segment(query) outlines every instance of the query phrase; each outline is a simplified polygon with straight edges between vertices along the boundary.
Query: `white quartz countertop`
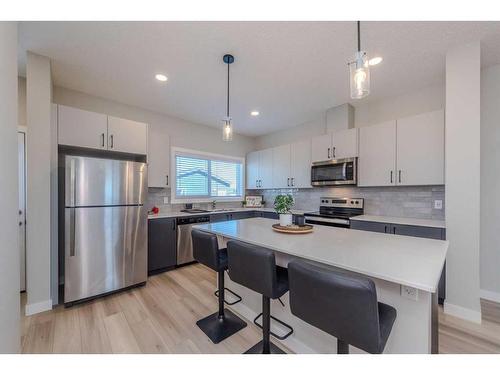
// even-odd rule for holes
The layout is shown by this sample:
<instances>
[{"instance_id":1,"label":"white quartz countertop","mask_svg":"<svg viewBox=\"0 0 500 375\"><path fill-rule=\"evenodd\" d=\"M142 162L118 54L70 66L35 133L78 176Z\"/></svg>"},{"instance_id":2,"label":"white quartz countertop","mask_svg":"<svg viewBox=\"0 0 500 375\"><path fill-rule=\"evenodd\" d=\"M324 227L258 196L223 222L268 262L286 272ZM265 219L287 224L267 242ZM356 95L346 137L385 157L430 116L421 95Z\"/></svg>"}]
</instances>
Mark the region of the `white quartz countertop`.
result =
<instances>
[{"instance_id":1,"label":"white quartz countertop","mask_svg":"<svg viewBox=\"0 0 500 375\"><path fill-rule=\"evenodd\" d=\"M420 226L429 227L442 228L446 228L446 224L444 220L417 219L385 216L369 215L361 215L359 216L355 216L350 218L350 220L366 221L384 223L390 223L402 225Z\"/></svg>"},{"instance_id":2,"label":"white quartz countertop","mask_svg":"<svg viewBox=\"0 0 500 375\"><path fill-rule=\"evenodd\" d=\"M152 214L148 215L148 219L169 218L183 217L196 216L211 215L228 213L241 212L266 211L264 212L275 212L274 208L241 208L228 208L221 210L216 210L204 212L196 213L189 213L183 212L176 210L171 211L161 212L157 214ZM292 214L300 215L310 211L291 210Z\"/></svg>"},{"instance_id":3,"label":"white quartz countertop","mask_svg":"<svg viewBox=\"0 0 500 375\"><path fill-rule=\"evenodd\" d=\"M412 287L432 293L436 292L448 248L448 241L435 240L323 226L315 226L312 234L284 234L273 231L271 226L275 221L270 219L262 218L251 218L247 219L197 225L199 229L231 239L235 239L268 248L278 252L322 263L383 280Z\"/></svg>"}]
</instances>

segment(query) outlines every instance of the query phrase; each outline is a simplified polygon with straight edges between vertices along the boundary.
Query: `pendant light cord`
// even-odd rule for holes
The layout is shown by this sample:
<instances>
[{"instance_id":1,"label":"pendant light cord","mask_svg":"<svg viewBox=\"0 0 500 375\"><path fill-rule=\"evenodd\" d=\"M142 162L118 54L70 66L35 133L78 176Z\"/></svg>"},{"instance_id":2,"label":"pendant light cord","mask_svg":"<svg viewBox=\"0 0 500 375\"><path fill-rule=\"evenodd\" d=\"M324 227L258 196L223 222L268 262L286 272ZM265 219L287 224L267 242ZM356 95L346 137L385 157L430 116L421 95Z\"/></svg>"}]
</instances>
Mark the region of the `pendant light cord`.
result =
<instances>
[{"instance_id":1,"label":"pendant light cord","mask_svg":"<svg viewBox=\"0 0 500 375\"><path fill-rule=\"evenodd\" d=\"M362 51L361 50L361 46L360 29L360 21L357 21L357 38L358 48L358 52Z\"/></svg>"},{"instance_id":2,"label":"pendant light cord","mask_svg":"<svg viewBox=\"0 0 500 375\"><path fill-rule=\"evenodd\" d=\"M229 118L229 100L230 91L229 93L230 87L230 83L229 85L230 79L230 65L228 62L227 67L227 118Z\"/></svg>"}]
</instances>

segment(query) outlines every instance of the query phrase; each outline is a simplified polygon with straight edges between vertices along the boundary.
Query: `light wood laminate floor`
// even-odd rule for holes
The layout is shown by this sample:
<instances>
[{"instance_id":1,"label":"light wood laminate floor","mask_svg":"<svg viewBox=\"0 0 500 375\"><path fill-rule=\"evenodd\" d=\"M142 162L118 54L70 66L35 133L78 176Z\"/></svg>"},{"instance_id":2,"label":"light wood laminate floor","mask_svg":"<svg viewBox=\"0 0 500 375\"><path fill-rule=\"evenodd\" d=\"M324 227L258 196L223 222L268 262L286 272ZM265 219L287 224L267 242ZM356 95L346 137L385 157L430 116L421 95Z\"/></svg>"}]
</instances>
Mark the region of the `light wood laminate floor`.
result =
<instances>
[{"instance_id":1,"label":"light wood laminate floor","mask_svg":"<svg viewBox=\"0 0 500 375\"><path fill-rule=\"evenodd\" d=\"M149 278L146 286L134 289L86 303L67 308L60 306L51 311L27 317L22 315L22 336L21 340L23 353L243 353L261 339L261 331L250 321L247 327L238 333L216 345L212 343L196 325L196 321L217 310L217 301L213 294L216 287L216 273L201 265L197 264L184 267ZM486 321L479 325L444 315L440 309L439 344L441 353L500 353L500 324ZM24 311L25 297L22 297L22 311ZM272 340L284 349L277 340Z\"/></svg>"}]
</instances>

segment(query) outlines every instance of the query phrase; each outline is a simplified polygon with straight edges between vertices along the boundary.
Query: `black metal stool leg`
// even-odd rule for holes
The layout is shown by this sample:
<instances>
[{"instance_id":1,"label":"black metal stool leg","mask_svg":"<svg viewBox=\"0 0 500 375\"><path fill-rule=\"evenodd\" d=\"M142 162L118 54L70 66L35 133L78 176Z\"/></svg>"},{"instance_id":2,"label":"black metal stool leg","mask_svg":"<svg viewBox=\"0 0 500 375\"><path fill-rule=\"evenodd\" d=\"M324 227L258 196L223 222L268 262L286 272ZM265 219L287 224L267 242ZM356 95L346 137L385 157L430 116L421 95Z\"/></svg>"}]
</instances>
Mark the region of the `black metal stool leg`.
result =
<instances>
[{"instance_id":1,"label":"black metal stool leg","mask_svg":"<svg viewBox=\"0 0 500 375\"><path fill-rule=\"evenodd\" d=\"M270 322L271 318L270 309L270 298L262 296L262 322L263 336L263 340L255 345L243 354L285 354L285 352L275 345L270 341Z\"/></svg>"},{"instance_id":2,"label":"black metal stool leg","mask_svg":"<svg viewBox=\"0 0 500 375\"><path fill-rule=\"evenodd\" d=\"M349 354L349 344L343 340L337 339L337 354Z\"/></svg>"},{"instance_id":3,"label":"black metal stool leg","mask_svg":"<svg viewBox=\"0 0 500 375\"><path fill-rule=\"evenodd\" d=\"M227 338L247 326L246 322L241 319L229 310L224 309L224 272L219 270L218 275L219 292L218 301L218 311L196 322L199 328L216 344Z\"/></svg>"}]
</instances>

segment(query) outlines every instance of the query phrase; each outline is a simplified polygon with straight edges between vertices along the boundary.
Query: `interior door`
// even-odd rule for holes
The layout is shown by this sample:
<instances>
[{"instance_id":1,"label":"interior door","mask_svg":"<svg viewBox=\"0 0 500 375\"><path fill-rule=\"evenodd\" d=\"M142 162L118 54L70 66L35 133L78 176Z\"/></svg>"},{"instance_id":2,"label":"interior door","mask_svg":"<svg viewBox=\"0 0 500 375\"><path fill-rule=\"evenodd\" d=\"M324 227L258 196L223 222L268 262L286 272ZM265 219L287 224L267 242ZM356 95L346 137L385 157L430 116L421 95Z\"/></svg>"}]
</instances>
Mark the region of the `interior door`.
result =
<instances>
[{"instance_id":1,"label":"interior door","mask_svg":"<svg viewBox=\"0 0 500 375\"><path fill-rule=\"evenodd\" d=\"M291 186L290 156L290 144L274 147L272 150L273 159L272 164L272 188L286 188Z\"/></svg>"},{"instance_id":2,"label":"interior door","mask_svg":"<svg viewBox=\"0 0 500 375\"><path fill-rule=\"evenodd\" d=\"M291 183L294 188L311 188L311 140L303 140L305 141L296 142L291 144L291 175L292 179Z\"/></svg>"},{"instance_id":3,"label":"interior door","mask_svg":"<svg viewBox=\"0 0 500 375\"><path fill-rule=\"evenodd\" d=\"M26 286L26 230L25 221L26 215L25 211L26 205L26 186L25 182L26 178L25 167L25 159L26 151L25 153L26 134L23 132L18 132L18 175L19 197L19 215L18 219L19 223L19 240L20 262L20 290L25 292Z\"/></svg>"},{"instance_id":4,"label":"interior door","mask_svg":"<svg viewBox=\"0 0 500 375\"><path fill-rule=\"evenodd\" d=\"M147 141L148 125L144 123L134 121L111 116L108 116L108 149L114 151L129 153L147 155Z\"/></svg>"},{"instance_id":5,"label":"interior door","mask_svg":"<svg viewBox=\"0 0 500 375\"><path fill-rule=\"evenodd\" d=\"M358 181L358 186L392 186L396 184L396 120L374 125L360 128L359 144Z\"/></svg>"}]
</instances>

